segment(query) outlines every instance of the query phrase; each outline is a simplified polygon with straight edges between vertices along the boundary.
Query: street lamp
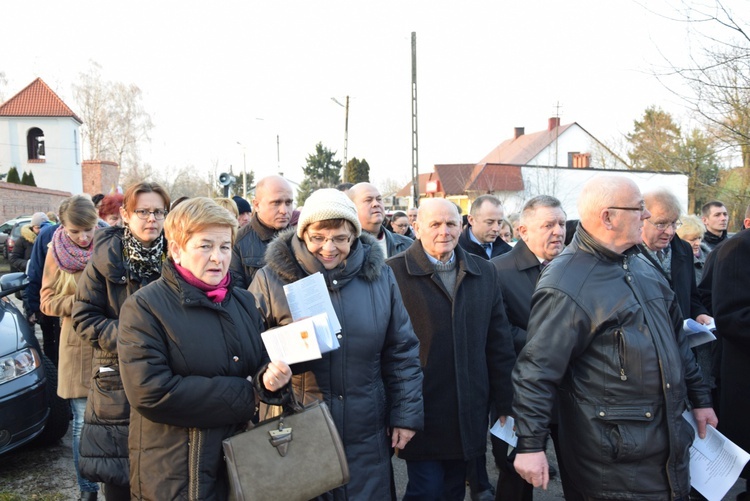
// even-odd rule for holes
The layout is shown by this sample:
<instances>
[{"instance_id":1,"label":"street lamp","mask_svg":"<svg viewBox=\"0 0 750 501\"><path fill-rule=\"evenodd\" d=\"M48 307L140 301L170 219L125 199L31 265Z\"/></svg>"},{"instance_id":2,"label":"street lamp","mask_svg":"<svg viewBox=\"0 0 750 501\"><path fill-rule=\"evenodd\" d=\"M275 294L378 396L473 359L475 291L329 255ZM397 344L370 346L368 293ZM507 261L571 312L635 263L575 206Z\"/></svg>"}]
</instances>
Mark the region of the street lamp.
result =
<instances>
[{"instance_id":1,"label":"street lamp","mask_svg":"<svg viewBox=\"0 0 750 501\"><path fill-rule=\"evenodd\" d=\"M345 133L344 156L344 173L342 181L346 181L347 158L348 158L347 152L348 146L348 126L349 104L349 97L347 94L346 99L346 105L343 104L336 99L337 98L332 97L331 100L340 106L344 107L346 111L345 114Z\"/></svg>"},{"instance_id":2,"label":"street lamp","mask_svg":"<svg viewBox=\"0 0 750 501\"><path fill-rule=\"evenodd\" d=\"M243 148L243 198L247 199L247 184L246 161L246 148L241 142L237 141L236 143Z\"/></svg>"}]
</instances>

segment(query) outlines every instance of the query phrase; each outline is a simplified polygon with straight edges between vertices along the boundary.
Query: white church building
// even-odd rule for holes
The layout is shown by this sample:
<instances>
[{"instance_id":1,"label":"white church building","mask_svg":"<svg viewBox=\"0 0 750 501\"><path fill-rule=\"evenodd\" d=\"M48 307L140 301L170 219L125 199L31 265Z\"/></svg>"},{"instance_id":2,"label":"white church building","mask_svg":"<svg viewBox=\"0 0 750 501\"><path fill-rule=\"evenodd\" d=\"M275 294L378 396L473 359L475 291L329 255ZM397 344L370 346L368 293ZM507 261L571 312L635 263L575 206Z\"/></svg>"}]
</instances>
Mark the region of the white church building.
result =
<instances>
[{"instance_id":1,"label":"white church building","mask_svg":"<svg viewBox=\"0 0 750 501\"><path fill-rule=\"evenodd\" d=\"M0 106L0 173L7 173L10 168L16 167L20 177L24 172L32 172L37 187L77 194L83 192L80 128L82 121L57 95L41 78L37 78L21 91Z\"/></svg>"}]
</instances>

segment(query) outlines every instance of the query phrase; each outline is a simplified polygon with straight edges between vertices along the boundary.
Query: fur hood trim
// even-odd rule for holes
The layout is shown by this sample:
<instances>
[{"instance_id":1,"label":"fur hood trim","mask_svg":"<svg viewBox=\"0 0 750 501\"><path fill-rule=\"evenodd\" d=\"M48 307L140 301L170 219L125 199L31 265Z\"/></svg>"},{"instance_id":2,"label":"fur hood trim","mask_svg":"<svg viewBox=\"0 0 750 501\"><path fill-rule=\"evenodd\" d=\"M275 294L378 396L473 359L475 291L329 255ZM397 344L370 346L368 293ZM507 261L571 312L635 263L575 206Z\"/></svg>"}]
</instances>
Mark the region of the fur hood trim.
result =
<instances>
[{"instance_id":1,"label":"fur hood trim","mask_svg":"<svg viewBox=\"0 0 750 501\"><path fill-rule=\"evenodd\" d=\"M293 238L298 238L296 234L296 228L288 228L282 232L269 244L265 254L266 265L273 271L286 283L291 283L307 276L307 272L300 267L293 253L291 243ZM374 282L379 278L385 265L385 258L382 248L373 236L363 232L351 249L351 253L360 252L365 252L362 268L355 274L369 282Z\"/></svg>"}]
</instances>

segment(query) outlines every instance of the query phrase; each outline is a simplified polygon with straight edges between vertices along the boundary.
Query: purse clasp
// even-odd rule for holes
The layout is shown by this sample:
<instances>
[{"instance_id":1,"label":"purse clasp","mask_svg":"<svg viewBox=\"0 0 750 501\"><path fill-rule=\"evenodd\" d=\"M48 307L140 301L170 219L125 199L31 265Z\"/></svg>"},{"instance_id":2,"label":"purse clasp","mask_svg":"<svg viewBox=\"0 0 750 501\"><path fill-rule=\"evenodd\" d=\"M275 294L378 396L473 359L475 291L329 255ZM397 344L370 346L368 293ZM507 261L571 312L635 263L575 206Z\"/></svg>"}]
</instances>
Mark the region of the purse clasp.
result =
<instances>
[{"instance_id":1,"label":"purse clasp","mask_svg":"<svg viewBox=\"0 0 750 501\"><path fill-rule=\"evenodd\" d=\"M284 426L283 418L281 418L277 429L268 431L270 436L269 441L272 446L276 448L280 456L285 457L288 451L288 447L293 438L292 435L292 428Z\"/></svg>"}]
</instances>

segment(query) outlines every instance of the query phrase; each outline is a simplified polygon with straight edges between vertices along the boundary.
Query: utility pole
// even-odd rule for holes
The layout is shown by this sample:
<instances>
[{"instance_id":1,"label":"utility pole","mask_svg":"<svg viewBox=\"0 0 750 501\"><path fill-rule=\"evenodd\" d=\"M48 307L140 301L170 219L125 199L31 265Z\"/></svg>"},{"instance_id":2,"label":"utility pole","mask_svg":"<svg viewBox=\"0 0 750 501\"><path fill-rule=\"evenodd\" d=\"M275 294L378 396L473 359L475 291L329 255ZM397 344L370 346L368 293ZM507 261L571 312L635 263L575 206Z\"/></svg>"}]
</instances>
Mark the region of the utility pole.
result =
<instances>
[{"instance_id":1,"label":"utility pole","mask_svg":"<svg viewBox=\"0 0 750 501\"><path fill-rule=\"evenodd\" d=\"M280 167L280 142L279 135L278 133L276 138L277 140L277 171L280 176L283 176L283 174Z\"/></svg>"},{"instance_id":2,"label":"utility pole","mask_svg":"<svg viewBox=\"0 0 750 501\"><path fill-rule=\"evenodd\" d=\"M345 132L344 155L344 172L342 177L342 181L345 182L346 180L346 167L348 159L348 123L349 107L349 103L350 99L348 95L346 97L346 103L345 105L338 101L336 98L332 97L331 100L340 106L345 107Z\"/></svg>"},{"instance_id":3,"label":"utility pole","mask_svg":"<svg viewBox=\"0 0 750 501\"><path fill-rule=\"evenodd\" d=\"M416 53L416 32L411 32L412 59L412 81L411 85L412 103L412 178L413 204L416 209L419 205L419 185L418 162L418 143L417 120L417 86Z\"/></svg>"},{"instance_id":4,"label":"utility pole","mask_svg":"<svg viewBox=\"0 0 750 501\"><path fill-rule=\"evenodd\" d=\"M241 142L237 141L237 144L242 147L243 151L243 178L242 176L243 182L243 198L247 199L247 182L246 159L246 148Z\"/></svg>"}]
</instances>

